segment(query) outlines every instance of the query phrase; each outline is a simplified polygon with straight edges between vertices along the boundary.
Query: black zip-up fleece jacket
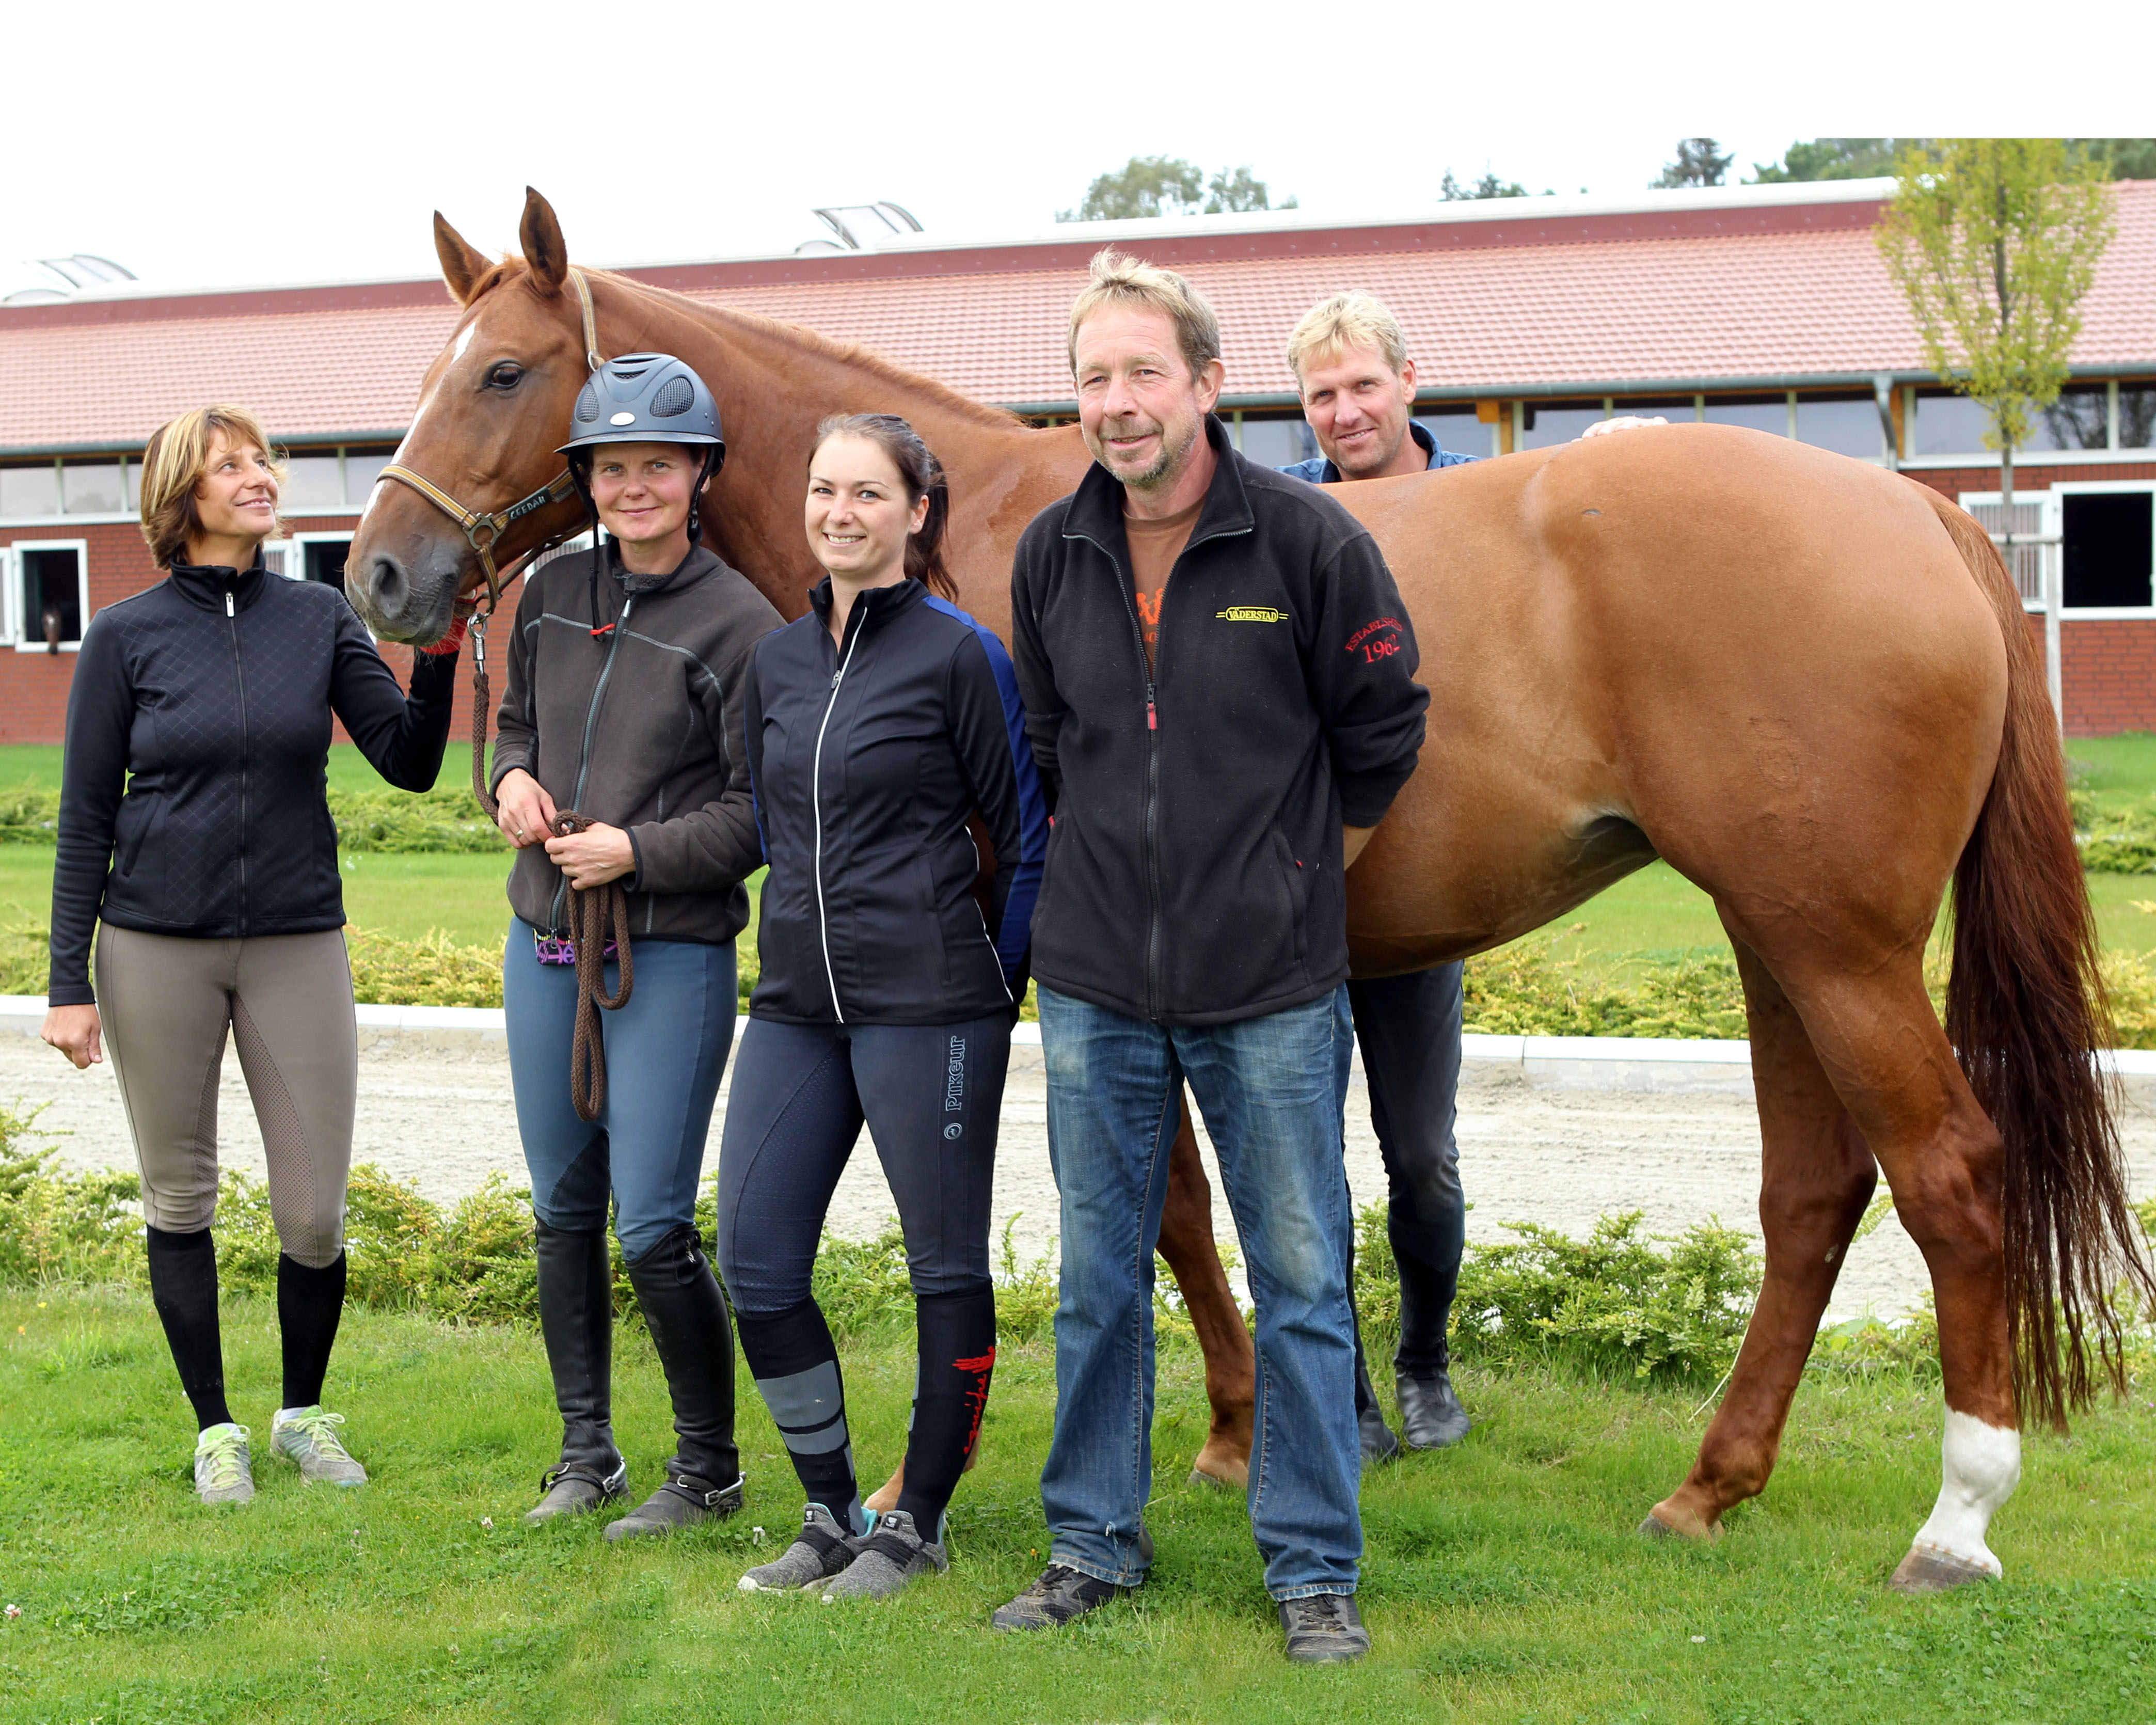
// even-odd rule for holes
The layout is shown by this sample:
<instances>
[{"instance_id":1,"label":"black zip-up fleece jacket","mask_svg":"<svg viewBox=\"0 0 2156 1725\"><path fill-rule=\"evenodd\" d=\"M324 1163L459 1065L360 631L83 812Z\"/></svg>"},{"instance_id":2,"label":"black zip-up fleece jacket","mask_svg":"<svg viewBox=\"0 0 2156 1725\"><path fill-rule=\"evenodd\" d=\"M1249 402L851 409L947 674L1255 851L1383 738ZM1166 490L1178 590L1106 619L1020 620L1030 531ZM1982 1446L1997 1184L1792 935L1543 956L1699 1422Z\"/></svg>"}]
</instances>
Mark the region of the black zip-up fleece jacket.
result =
<instances>
[{"instance_id":1,"label":"black zip-up fleece jacket","mask_svg":"<svg viewBox=\"0 0 2156 1725\"><path fill-rule=\"evenodd\" d=\"M1133 1016L1195 1026L1254 1018L1319 998L1348 977L1342 824L1375 825L1414 768L1429 695L1415 680L1417 645L1390 572L1368 532L1318 489L1243 459L1210 418L1205 430L1219 463L1199 515L1163 593L1155 664L1149 675L1133 596L1121 483L1096 465L1072 495L1050 506L1027 527L1016 555L1013 593L1014 655L1037 762L1059 798L1034 935L1034 973L1044 986Z\"/></svg>"},{"instance_id":2,"label":"black zip-up fleece jacket","mask_svg":"<svg viewBox=\"0 0 2156 1725\"><path fill-rule=\"evenodd\" d=\"M752 1015L793 1022L936 1025L981 1018L1008 1007L1024 992L1029 927L1047 840L1047 813L1008 652L989 631L912 580L861 593L848 615L843 648L829 635L830 584L828 578L812 593L812 610L757 646L747 682L749 758L771 870L761 894L760 973ZM988 917L973 894L981 863L967 822L979 814L996 861Z\"/></svg>"},{"instance_id":3,"label":"black zip-up fleece jacket","mask_svg":"<svg viewBox=\"0 0 2156 1725\"><path fill-rule=\"evenodd\" d=\"M731 942L747 922L747 896L741 883L762 860L742 751L741 690L751 649L783 619L747 579L700 545L668 575L627 574L611 541L601 551L557 557L526 578L516 612L490 784L520 767L544 786L557 806L627 830L637 863L626 881L633 935L717 944ZM567 932L568 886L541 844L517 850L507 887L515 913L542 933Z\"/></svg>"},{"instance_id":4,"label":"black zip-up fleece jacket","mask_svg":"<svg viewBox=\"0 0 2156 1725\"><path fill-rule=\"evenodd\" d=\"M450 721L457 655L415 655L409 701L350 606L334 588L270 576L259 565L249 570L177 566L159 583L99 611L85 633L69 692L54 874L49 1000L54 1005L95 1004L89 963L96 921L148 932L210 939L335 930L345 923L335 827L326 802L326 768L334 715L377 771L402 789L424 791L435 782Z\"/></svg>"}]
</instances>

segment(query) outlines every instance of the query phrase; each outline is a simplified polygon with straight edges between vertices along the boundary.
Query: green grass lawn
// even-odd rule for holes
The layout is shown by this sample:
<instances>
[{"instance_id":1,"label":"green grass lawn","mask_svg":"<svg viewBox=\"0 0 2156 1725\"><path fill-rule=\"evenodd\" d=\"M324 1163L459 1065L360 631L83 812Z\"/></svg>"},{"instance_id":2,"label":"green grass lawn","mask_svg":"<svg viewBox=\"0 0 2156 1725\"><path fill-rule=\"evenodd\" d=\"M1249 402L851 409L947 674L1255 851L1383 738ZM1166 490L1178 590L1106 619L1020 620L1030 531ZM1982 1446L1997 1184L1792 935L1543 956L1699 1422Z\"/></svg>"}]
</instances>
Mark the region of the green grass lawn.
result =
<instances>
[{"instance_id":1,"label":"green grass lawn","mask_svg":"<svg viewBox=\"0 0 2156 1725\"><path fill-rule=\"evenodd\" d=\"M1994 1527L2009 1580L1943 1598L1905 1600L1882 1588L1938 1489L1938 1393L1915 1378L1806 1379L1772 1490L1710 1548L1640 1541L1633 1527L1687 1467L1699 1436L1698 1393L1659 1394L1535 1372L1462 1374L1478 1429L1458 1451L1409 1458L1366 1481L1364 1612L1374 1652L1355 1670L1296 1671L1282 1661L1240 1499L1183 1483L1205 1417L1195 1351L1163 1350L1151 1527L1160 1556L1143 1593L1066 1630L1015 1640L990 1634L986 1615L1045 1562L1036 1477L1053 1411L1052 1361L1043 1348L1014 1348L999 1362L980 1469L963 1483L951 1519L952 1571L886 1605L844 1609L737 1593L737 1574L786 1538L799 1500L773 1429L742 1378L747 1513L663 1544L609 1548L596 1520L530 1531L517 1523L557 1435L539 1344L519 1329L455 1331L409 1317L349 1314L329 1388L376 1482L354 1493L309 1487L262 1457L254 1505L205 1512L188 1491L189 1425L154 1315L139 1294L54 1291L0 1297L0 1593L23 1614L0 1623L0 1721L1224 1721L1716 1722L2146 1720L2156 1706L2156 1414L2142 1404L2097 1414L2072 1439L2032 1438L2023 1486ZM870 1343L848 1349L848 1386L863 1471L878 1476L899 1453L914 1367L909 1346ZM669 1444L662 1387L647 1343L622 1333L615 1417L639 1492L654 1484ZM278 1391L272 1306L242 1297L227 1301L228 1381L240 1418L264 1436Z\"/></svg>"},{"instance_id":2,"label":"green grass lawn","mask_svg":"<svg viewBox=\"0 0 2156 1725\"><path fill-rule=\"evenodd\" d=\"M461 942L498 941L508 916L503 889L509 859L502 855L367 854L345 858L347 915L358 927L410 940L440 928ZM1659 860L1624 880L1553 926L1549 932L1558 957L1584 959L1590 969L1620 973L1640 959L1676 957L1698 949L1726 950L1726 941L1708 896ZM2156 796L2156 735L2135 734L2070 742L2078 783L2106 809ZM2156 905L2156 877L2096 875L2087 877L2106 946L2145 953L2156 952L2156 913L2134 909L2135 901ZM42 921L49 906L51 852L38 847L0 845L0 914L14 904ZM59 751L55 746L0 746L0 784L59 783ZM353 747L345 744L331 749L329 776L332 787L346 791L378 790L382 783ZM445 756L439 783L462 784L470 776L470 745L451 743Z\"/></svg>"}]
</instances>

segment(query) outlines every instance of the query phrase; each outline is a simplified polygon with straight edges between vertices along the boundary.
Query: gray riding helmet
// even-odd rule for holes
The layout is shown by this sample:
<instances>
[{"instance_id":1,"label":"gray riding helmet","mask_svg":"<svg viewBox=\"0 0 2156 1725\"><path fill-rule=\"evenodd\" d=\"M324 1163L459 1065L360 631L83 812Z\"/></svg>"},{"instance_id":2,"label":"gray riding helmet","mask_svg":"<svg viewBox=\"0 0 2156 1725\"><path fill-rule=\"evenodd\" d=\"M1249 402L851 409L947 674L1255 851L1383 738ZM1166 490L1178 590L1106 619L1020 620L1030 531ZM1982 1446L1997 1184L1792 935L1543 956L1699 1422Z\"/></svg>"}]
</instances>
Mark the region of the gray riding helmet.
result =
<instances>
[{"instance_id":1,"label":"gray riding helmet","mask_svg":"<svg viewBox=\"0 0 2156 1725\"><path fill-rule=\"evenodd\" d=\"M572 413L572 437L557 451L565 454L608 443L661 442L711 448L707 474L716 474L724 460L724 443L716 402L701 377L681 359L667 354L642 353L621 356L605 362L579 391Z\"/></svg>"}]
</instances>

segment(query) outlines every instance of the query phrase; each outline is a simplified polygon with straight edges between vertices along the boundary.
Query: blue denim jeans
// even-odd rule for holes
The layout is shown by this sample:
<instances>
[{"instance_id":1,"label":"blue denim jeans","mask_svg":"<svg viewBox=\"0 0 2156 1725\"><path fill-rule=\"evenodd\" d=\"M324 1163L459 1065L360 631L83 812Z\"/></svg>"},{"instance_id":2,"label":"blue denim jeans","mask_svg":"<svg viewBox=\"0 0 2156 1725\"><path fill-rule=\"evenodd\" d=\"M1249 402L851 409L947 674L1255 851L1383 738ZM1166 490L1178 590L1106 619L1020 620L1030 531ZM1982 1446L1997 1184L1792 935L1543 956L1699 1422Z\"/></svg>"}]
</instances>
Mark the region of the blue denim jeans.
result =
<instances>
[{"instance_id":1,"label":"blue denim jeans","mask_svg":"<svg viewBox=\"0 0 2156 1725\"><path fill-rule=\"evenodd\" d=\"M1061 1199L1061 1297L1056 1318L1058 1409L1042 1489L1055 1561L1112 1584L1142 1580L1141 1523L1150 1487L1154 1394L1153 1266L1182 1082L1188 1080L1211 1135L1242 1245L1257 1312L1256 1432L1247 1495L1251 1523L1273 1599L1355 1591L1363 1543L1358 1507L1360 1454L1353 1396L1354 1343L1347 1279L1350 1235L1337 1075L1350 1032L1344 1004L1334 996L1242 1022L1195 1028L1158 1025L1040 988L1039 996L1047 1079L1050 1148Z\"/></svg>"},{"instance_id":2,"label":"blue denim jeans","mask_svg":"<svg viewBox=\"0 0 2156 1725\"><path fill-rule=\"evenodd\" d=\"M580 1120L571 1100L570 1070L577 992L574 968L537 963L531 926L512 918L504 961L504 1004L514 1097L536 1214L551 1228L583 1232L603 1230L613 1198L615 1230L625 1259L638 1260L680 1227L692 1226L697 1185L717 1088L731 1048L737 998L734 947L685 941L639 940L633 947L634 981L630 1000L619 1011L599 1013L607 1072L606 1099L596 1122ZM618 965L607 965L604 984L610 994L619 989Z\"/></svg>"}]
</instances>

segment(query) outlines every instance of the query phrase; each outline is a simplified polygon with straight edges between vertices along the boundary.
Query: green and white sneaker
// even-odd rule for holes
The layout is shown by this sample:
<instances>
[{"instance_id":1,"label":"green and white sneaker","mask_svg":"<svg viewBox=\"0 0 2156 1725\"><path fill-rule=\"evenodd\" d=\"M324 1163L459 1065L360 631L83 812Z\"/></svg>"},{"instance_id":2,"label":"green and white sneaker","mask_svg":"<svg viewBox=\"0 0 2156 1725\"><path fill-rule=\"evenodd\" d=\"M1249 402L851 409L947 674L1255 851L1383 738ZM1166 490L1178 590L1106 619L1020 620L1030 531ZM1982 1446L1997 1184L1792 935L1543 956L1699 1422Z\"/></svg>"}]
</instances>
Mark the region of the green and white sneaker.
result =
<instances>
[{"instance_id":1,"label":"green and white sneaker","mask_svg":"<svg viewBox=\"0 0 2156 1725\"><path fill-rule=\"evenodd\" d=\"M204 1504L250 1502L255 1493L251 1472L249 1429L228 1421L206 1429L199 1434L194 1455L194 1486L199 1499Z\"/></svg>"},{"instance_id":2,"label":"green and white sneaker","mask_svg":"<svg viewBox=\"0 0 2156 1725\"><path fill-rule=\"evenodd\" d=\"M348 1453L335 1430L346 1422L343 1414L327 1412L318 1404L305 1408L279 1410L273 1421L272 1450L296 1464L305 1483L328 1483L341 1486L354 1486L367 1483L368 1476L363 1466Z\"/></svg>"}]
</instances>

